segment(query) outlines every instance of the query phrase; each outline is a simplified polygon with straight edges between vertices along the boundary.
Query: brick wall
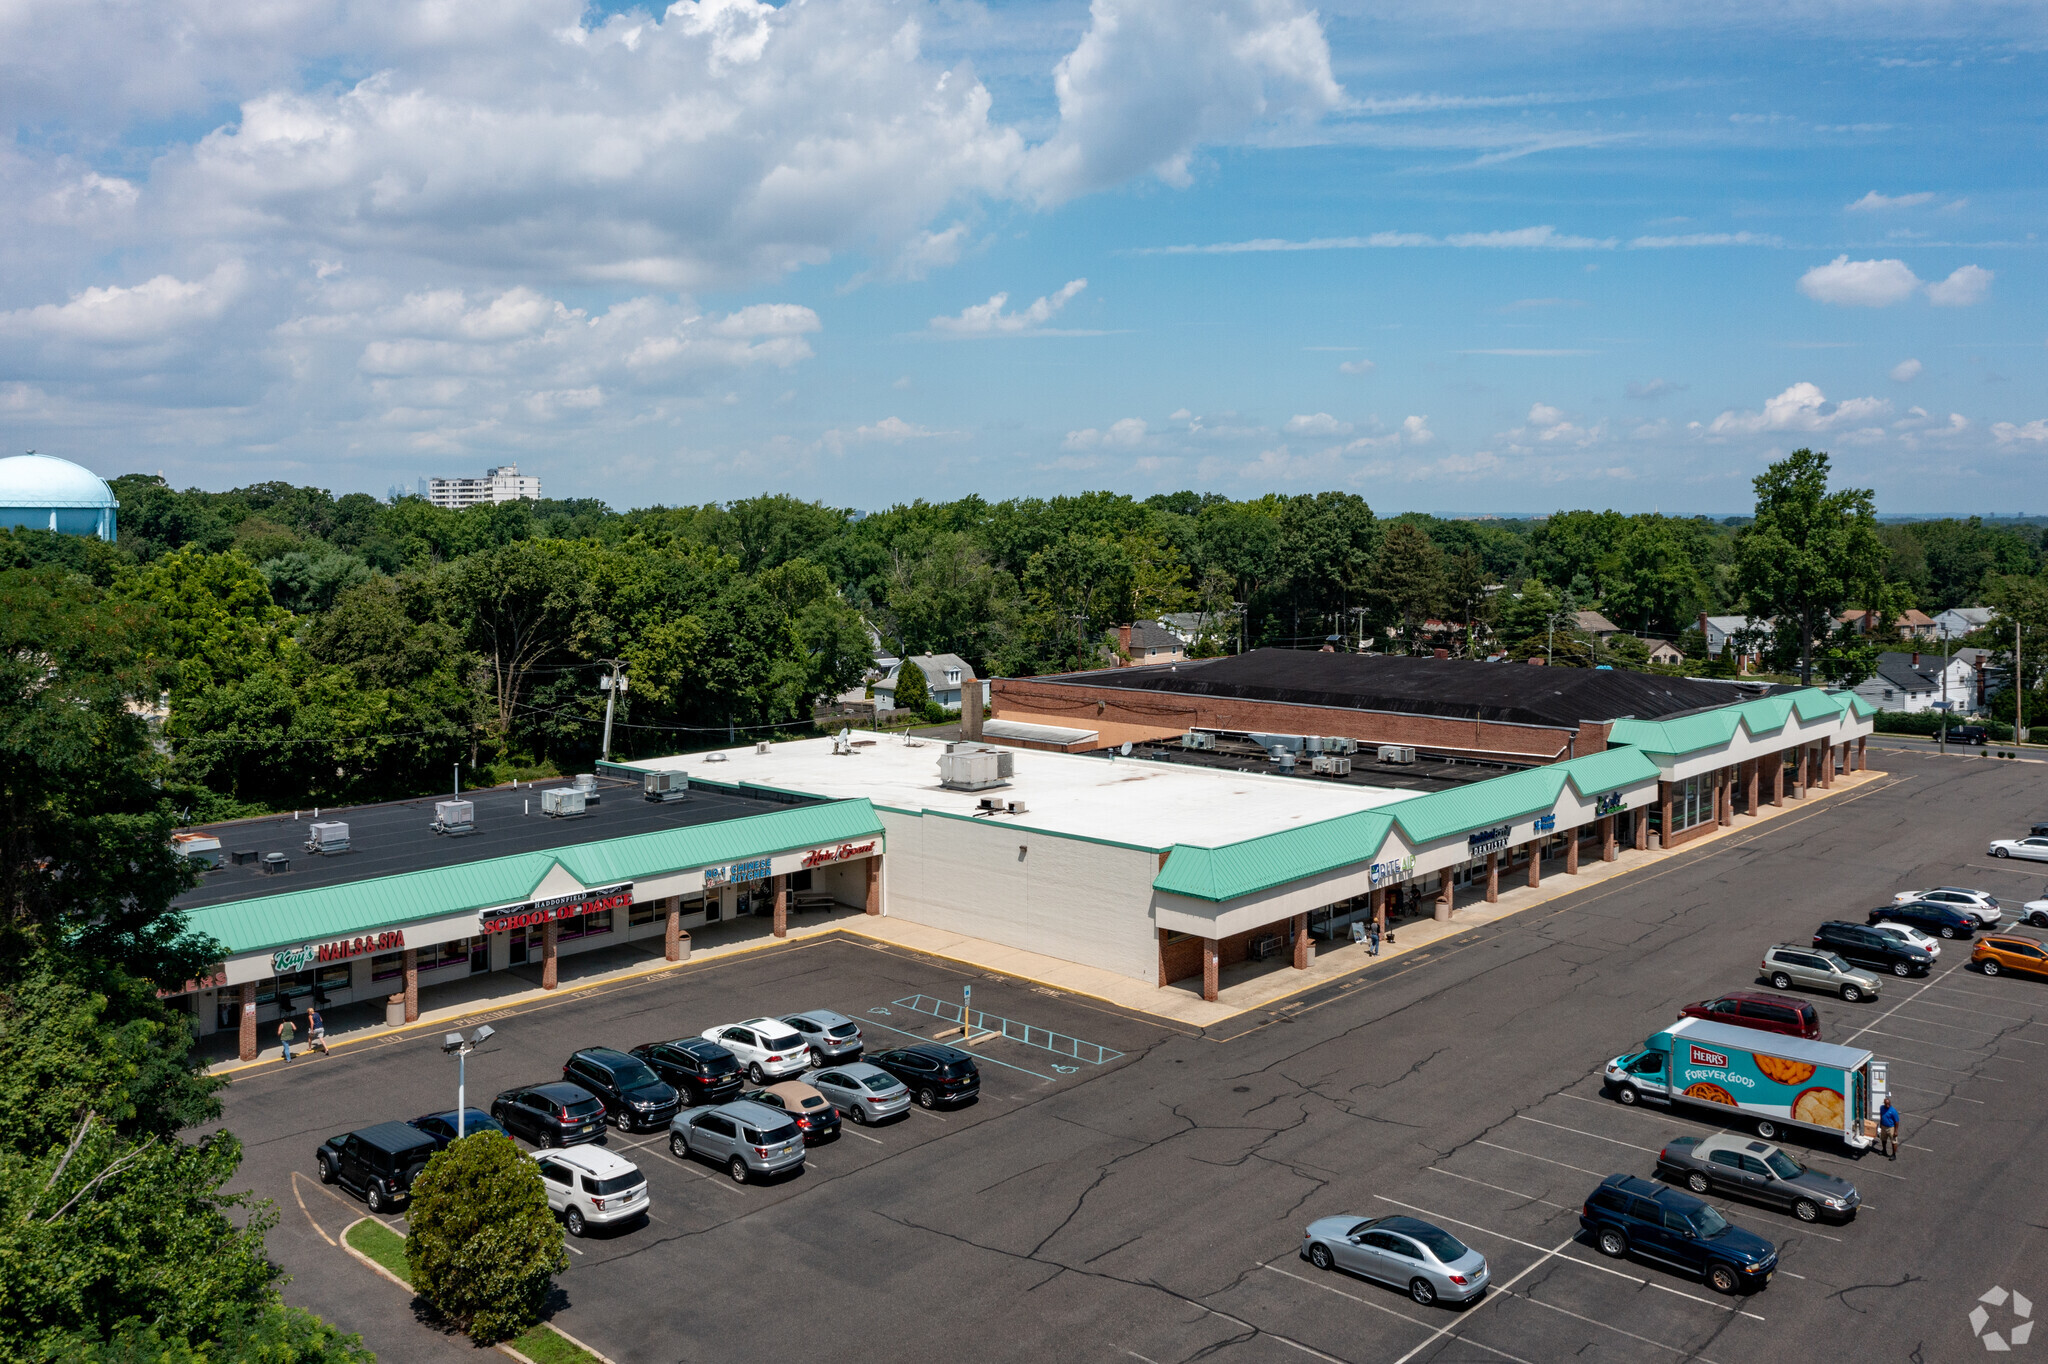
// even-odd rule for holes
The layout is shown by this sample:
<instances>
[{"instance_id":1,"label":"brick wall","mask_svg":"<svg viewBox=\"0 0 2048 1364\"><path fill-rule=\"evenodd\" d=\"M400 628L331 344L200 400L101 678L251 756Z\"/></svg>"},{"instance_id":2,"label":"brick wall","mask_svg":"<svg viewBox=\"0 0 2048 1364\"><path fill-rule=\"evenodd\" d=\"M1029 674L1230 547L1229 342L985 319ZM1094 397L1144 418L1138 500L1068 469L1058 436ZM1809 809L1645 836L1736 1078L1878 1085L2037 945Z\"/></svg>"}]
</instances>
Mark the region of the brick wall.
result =
<instances>
[{"instance_id":1,"label":"brick wall","mask_svg":"<svg viewBox=\"0 0 2048 1364\"><path fill-rule=\"evenodd\" d=\"M1270 924L1223 938L1219 942L1219 970L1248 959L1252 940L1270 934L1280 939L1281 946L1273 961L1291 962L1292 916ZM1188 937L1176 942L1162 944L1163 984L1202 975L1202 938Z\"/></svg>"}]
</instances>

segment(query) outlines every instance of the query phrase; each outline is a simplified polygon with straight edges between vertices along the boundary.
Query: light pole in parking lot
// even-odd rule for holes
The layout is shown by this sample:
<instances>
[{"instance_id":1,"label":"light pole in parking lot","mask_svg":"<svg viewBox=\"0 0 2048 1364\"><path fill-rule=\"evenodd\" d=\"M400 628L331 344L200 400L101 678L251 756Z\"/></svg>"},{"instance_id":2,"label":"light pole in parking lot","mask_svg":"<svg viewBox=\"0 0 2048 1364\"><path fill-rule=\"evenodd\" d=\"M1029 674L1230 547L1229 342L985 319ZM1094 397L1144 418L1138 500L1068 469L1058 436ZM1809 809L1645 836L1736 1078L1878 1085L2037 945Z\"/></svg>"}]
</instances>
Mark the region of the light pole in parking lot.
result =
<instances>
[{"instance_id":1,"label":"light pole in parking lot","mask_svg":"<svg viewBox=\"0 0 2048 1364\"><path fill-rule=\"evenodd\" d=\"M456 1111L457 1140L466 1136L466 1056L495 1033L487 1023L478 1026L467 1040L459 1033L444 1034L443 1053L455 1055L458 1061L458 1102Z\"/></svg>"}]
</instances>

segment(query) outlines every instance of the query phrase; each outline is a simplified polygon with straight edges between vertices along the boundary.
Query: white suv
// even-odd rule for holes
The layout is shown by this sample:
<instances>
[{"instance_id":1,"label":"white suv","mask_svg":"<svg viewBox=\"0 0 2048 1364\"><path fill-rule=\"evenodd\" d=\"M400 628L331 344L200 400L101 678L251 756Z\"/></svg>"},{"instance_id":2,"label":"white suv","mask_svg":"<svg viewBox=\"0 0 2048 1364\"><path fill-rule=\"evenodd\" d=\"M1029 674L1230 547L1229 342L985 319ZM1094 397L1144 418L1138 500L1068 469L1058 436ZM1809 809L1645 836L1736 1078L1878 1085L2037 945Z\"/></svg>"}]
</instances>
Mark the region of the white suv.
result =
<instances>
[{"instance_id":1,"label":"white suv","mask_svg":"<svg viewBox=\"0 0 2048 1364\"><path fill-rule=\"evenodd\" d=\"M647 1180L637 1166L610 1151L592 1144L535 1153L550 1209L561 1216L570 1235L581 1237L589 1225L609 1225L641 1217L649 1211Z\"/></svg>"},{"instance_id":2,"label":"white suv","mask_svg":"<svg viewBox=\"0 0 2048 1364\"><path fill-rule=\"evenodd\" d=\"M789 1024L779 1019L761 1017L730 1025L719 1025L703 1031L702 1036L725 1047L733 1053L752 1082L759 1085L800 1075L810 1067L810 1046Z\"/></svg>"},{"instance_id":3,"label":"white suv","mask_svg":"<svg viewBox=\"0 0 2048 1364\"><path fill-rule=\"evenodd\" d=\"M1951 887L1941 887L1917 892L1901 892L1895 896L1894 904L1921 902L1938 904L1974 915L1983 927L1996 929L2002 918L2002 910L1997 897L1985 891Z\"/></svg>"}]
</instances>

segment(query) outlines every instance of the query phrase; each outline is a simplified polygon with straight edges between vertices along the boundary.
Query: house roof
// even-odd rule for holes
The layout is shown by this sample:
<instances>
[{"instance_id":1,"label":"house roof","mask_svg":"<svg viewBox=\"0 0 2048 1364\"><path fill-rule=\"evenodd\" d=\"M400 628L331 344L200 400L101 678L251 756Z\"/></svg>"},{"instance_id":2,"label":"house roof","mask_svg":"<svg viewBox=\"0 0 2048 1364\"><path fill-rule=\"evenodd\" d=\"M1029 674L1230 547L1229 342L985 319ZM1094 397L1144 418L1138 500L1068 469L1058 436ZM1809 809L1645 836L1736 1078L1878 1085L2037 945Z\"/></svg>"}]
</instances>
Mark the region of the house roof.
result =
<instances>
[{"instance_id":1,"label":"house roof","mask_svg":"<svg viewBox=\"0 0 2048 1364\"><path fill-rule=\"evenodd\" d=\"M1944 662L1940 654L1924 653L1917 655L1919 662L1916 667L1913 654L1901 651L1886 651L1879 654L1873 675L1894 687L1911 691L1940 689ZM1948 664L1963 663L1968 667L1968 661L1954 656Z\"/></svg>"},{"instance_id":2,"label":"house roof","mask_svg":"<svg viewBox=\"0 0 2048 1364\"><path fill-rule=\"evenodd\" d=\"M951 653L930 653L899 661L896 668L892 669L886 681L892 681L898 673L903 662L915 663L926 676L928 683L942 683L948 670L959 670L963 678L973 674L972 666L958 655Z\"/></svg>"},{"instance_id":3,"label":"house roof","mask_svg":"<svg viewBox=\"0 0 2048 1364\"><path fill-rule=\"evenodd\" d=\"M1807 722L1839 716L1846 710L1859 717L1875 713L1875 707L1852 693L1829 693L1813 687L1758 697L1742 703L1660 721L1632 719L1616 721L1609 734L1609 745L1629 744L1654 755L1677 756L1729 743L1740 725L1753 736L1778 732L1795 714Z\"/></svg>"},{"instance_id":4,"label":"house roof","mask_svg":"<svg viewBox=\"0 0 2048 1364\"><path fill-rule=\"evenodd\" d=\"M1575 622L1578 629L1590 633L1616 633L1620 628L1598 611L1582 610L1575 613Z\"/></svg>"},{"instance_id":5,"label":"house roof","mask_svg":"<svg viewBox=\"0 0 2048 1364\"><path fill-rule=\"evenodd\" d=\"M1731 634L1755 628L1768 627L1770 623L1768 619L1750 617L1741 615L1709 615L1704 618L1709 626L1723 633Z\"/></svg>"},{"instance_id":6,"label":"house roof","mask_svg":"<svg viewBox=\"0 0 2048 1364\"><path fill-rule=\"evenodd\" d=\"M1976 626L1987 624L1996 614L1992 608L1978 606L1950 608L1937 614L1936 619L1945 616L1953 616Z\"/></svg>"},{"instance_id":7,"label":"house roof","mask_svg":"<svg viewBox=\"0 0 2048 1364\"><path fill-rule=\"evenodd\" d=\"M1145 648L1180 648L1184 641L1173 632L1153 622L1141 621L1129 625L1129 647L1134 649Z\"/></svg>"}]
</instances>

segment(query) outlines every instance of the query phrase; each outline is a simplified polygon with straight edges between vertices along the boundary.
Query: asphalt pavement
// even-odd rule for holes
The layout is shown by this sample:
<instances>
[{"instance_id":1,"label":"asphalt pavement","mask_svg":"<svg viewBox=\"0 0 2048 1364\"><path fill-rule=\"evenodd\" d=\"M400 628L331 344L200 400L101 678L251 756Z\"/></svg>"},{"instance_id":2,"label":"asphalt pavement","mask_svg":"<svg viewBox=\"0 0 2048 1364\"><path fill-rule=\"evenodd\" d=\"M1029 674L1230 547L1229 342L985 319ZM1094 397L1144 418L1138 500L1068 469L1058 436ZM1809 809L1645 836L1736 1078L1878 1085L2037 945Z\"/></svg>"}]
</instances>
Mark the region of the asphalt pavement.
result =
<instances>
[{"instance_id":1,"label":"asphalt pavement","mask_svg":"<svg viewBox=\"0 0 2048 1364\"><path fill-rule=\"evenodd\" d=\"M1889 1057L1906 1140L1896 1163L1793 1139L1794 1153L1857 1182L1866 1206L1851 1224L1804 1226L1786 1214L1715 1198L1729 1218L1778 1242L1782 1270L1764 1293L1733 1299L1654 1264L1602 1258L1577 1230L1578 1207L1607 1173L1647 1174L1669 1136L1712 1130L1700 1114L1625 1108L1600 1093L1598 1067L1671 1021L1681 1004L1756 984L1760 950L1924 885L1978 885L2012 901L2041 895L2048 868L1989 860L1984 845L2048 811L2035 764L1901 754L1897 772L1805 810L1322 987L1314 994L1198 1032L875 943L831 937L568 997L491 1021L498 1035L468 1063L472 1104L516 1083L554 1077L572 1049L673 1038L755 1014L829 1006L860 1020L872 1049L946 1026L928 1010L972 984L976 1007L1055 1033L1054 1050L1005 1040L982 1046L983 1096L970 1107L846 1132L785 1182L739 1187L713 1167L672 1157L658 1135L612 1133L608 1144L647 1170L653 1218L635 1229L575 1241L557 1312L562 1326L617 1361L779 1360L820 1351L904 1359L1273 1360L1740 1360L1824 1351L1870 1360L1961 1360L2048 1301L2048 1188L2033 1173L2048 1125L2048 982L1978 976L1953 944L1926 980L1890 980L1872 1004L1815 996L1825 1037ZM432 1037L398 1037L236 1077L226 1119L247 1145L246 1181L279 1207L271 1254L294 1276L286 1296L365 1336L386 1360L472 1359L475 1351L416 1322L404 1294L328 1244L364 1209L314 1176L317 1142L354 1126L453 1106L455 1068ZM1489 1255L1496 1285L1476 1307L1423 1309L1395 1290L1312 1268L1298 1257L1303 1226L1323 1214L1397 1212L1434 1220Z\"/></svg>"}]
</instances>

